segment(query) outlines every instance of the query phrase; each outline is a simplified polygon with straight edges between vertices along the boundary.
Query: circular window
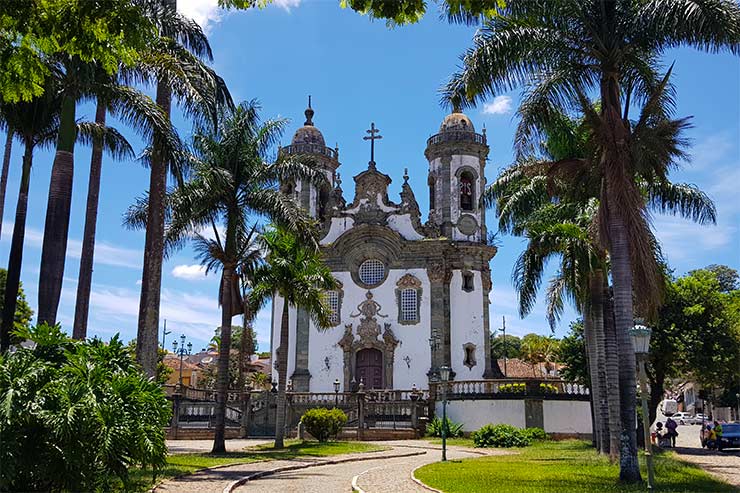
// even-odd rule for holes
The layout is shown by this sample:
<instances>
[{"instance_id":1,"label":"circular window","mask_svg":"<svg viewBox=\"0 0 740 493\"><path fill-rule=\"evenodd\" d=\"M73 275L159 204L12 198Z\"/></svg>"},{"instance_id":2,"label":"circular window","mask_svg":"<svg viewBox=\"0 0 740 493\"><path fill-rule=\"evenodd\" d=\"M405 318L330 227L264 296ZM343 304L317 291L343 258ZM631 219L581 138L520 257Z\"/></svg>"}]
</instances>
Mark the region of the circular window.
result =
<instances>
[{"instance_id":1,"label":"circular window","mask_svg":"<svg viewBox=\"0 0 740 493\"><path fill-rule=\"evenodd\" d=\"M364 261L360 266L359 273L360 281L366 285L373 286L380 284L385 279L385 265L379 260L372 259Z\"/></svg>"}]
</instances>

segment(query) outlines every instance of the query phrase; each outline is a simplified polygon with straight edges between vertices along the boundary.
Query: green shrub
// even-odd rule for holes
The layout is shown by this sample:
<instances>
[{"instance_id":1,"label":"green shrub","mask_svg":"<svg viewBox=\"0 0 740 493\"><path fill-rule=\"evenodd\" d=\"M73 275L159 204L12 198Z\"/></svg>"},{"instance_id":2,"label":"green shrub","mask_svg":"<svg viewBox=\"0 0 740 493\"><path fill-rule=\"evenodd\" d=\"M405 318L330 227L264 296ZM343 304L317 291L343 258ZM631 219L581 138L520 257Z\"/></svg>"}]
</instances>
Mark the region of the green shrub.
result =
<instances>
[{"instance_id":1,"label":"green shrub","mask_svg":"<svg viewBox=\"0 0 740 493\"><path fill-rule=\"evenodd\" d=\"M540 383L539 387L540 391L541 392L545 394L553 394L558 393L558 389L555 385L543 383Z\"/></svg>"},{"instance_id":2,"label":"green shrub","mask_svg":"<svg viewBox=\"0 0 740 493\"><path fill-rule=\"evenodd\" d=\"M318 440L325 443L330 437L336 437L347 421L347 416L341 409L333 409L317 408L308 410L301 418L301 422L307 431Z\"/></svg>"},{"instance_id":3,"label":"green shrub","mask_svg":"<svg viewBox=\"0 0 740 493\"><path fill-rule=\"evenodd\" d=\"M129 466L158 467L165 465L167 452L164 431L171 418L171 407L161 387L143 374L128 350L116 336L107 344L100 340L74 341L67 337L58 326L41 325L16 331L16 336L36 343L33 348L19 347L15 352L0 355L0 446L0 491L110 491L127 485Z\"/></svg>"},{"instance_id":4,"label":"green shrub","mask_svg":"<svg viewBox=\"0 0 740 493\"><path fill-rule=\"evenodd\" d=\"M536 427L528 428L522 429L522 431L531 441L545 440L549 439L544 429Z\"/></svg>"},{"instance_id":5,"label":"green shrub","mask_svg":"<svg viewBox=\"0 0 740 493\"><path fill-rule=\"evenodd\" d=\"M508 384L504 384L499 386L499 393L525 393L526 389L526 383L510 383Z\"/></svg>"},{"instance_id":6,"label":"green shrub","mask_svg":"<svg viewBox=\"0 0 740 493\"><path fill-rule=\"evenodd\" d=\"M495 425L489 424L484 426L472 435L475 447L524 447L530 445L532 440L523 430L507 424L499 424Z\"/></svg>"},{"instance_id":7,"label":"green shrub","mask_svg":"<svg viewBox=\"0 0 740 493\"><path fill-rule=\"evenodd\" d=\"M442 437L442 425L443 421L438 417L436 417L430 421L426 428L426 432L427 436L436 437ZM463 423L454 423L448 418L446 419L447 427L447 437L461 437L463 434Z\"/></svg>"}]
</instances>

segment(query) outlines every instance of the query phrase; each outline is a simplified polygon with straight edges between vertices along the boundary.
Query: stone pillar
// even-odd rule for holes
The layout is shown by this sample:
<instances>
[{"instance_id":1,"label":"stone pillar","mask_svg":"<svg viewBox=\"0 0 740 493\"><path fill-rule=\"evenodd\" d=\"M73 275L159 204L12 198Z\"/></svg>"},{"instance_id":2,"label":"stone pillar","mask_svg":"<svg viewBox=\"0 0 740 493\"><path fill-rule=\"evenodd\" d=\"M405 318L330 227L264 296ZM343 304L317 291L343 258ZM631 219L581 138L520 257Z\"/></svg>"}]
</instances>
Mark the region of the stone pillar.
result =
<instances>
[{"instance_id":1,"label":"stone pillar","mask_svg":"<svg viewBox=\"0 0 740 493\"><path fill-rule=\"evenodd\" d=\"M301 308L297 308L296 327L295 358L294 372L291 376L294 390L300 392L309 392L309 383L311 376L308 369L309 353L310 319L306 311Z\"/></svg>"},{"instance_id":2,"label":"stone pillar","mask_svg":"<svg viewBox=\"0 0 740 493\"><path fill-rule=\"evenodd\" d=\"M497 376L493 370L491 355L491 342L490 319L490 293L492 288L491 273L490 268L486 262L481 272L483 292L483 329L485 338L484 341L484 348L485 366L483 378L496 378Z\"/></svg>"},{"instance_id":3,"label":"stone pillar","mask_svg":"<svg viewBox=\"0 0 740 493\"><path fill-rule=\"evenodd\" d=\"M356 394L358 410L358 429L357 436L358 440L362 441L364 437L365 419L364 407L365 401L365 391L361 388Z\"/></svg>"},{"instance_id":4,"label":"stone pillar","mask_svg":"<svg viewBox=\"0 0 740 493\"><path fill-rule=\"evenodd\" d=\"M432 352L431 366L429 374L430 380L438 377L438 367L446 365L451 367L450 296L450 284L451 272L442 260L432 264L427 271L430 282L431 315L430 338L435 328L440 338L440 347Z\"/></svg>"}]
</instances>

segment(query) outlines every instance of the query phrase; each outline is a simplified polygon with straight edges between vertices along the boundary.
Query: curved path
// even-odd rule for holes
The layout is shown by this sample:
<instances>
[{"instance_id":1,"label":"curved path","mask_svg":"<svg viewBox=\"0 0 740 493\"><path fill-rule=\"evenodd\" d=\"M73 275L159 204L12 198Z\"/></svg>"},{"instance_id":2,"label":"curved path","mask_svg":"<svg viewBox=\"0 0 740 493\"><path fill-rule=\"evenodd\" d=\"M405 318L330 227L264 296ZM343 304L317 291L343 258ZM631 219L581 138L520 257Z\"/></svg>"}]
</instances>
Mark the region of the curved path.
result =
<instances>
[{"instance_id":1,"label":"curved path","mask_svg":"<svg viewBox=\"0 0 740 493\"><path fill-rule=\"evenodd\" d=\"M350 492L354 487L367 493L424 492L429 491L412 480L411 473L416 467L441 460L441 447L424 441L402 441L398 442L378 442L392 447L393 453L418 451L424 454L406 457L386 458L380 457L376 459L331 465L324 465L280 473L247 482L233 490L239 493L255 493L292 492L309 493ZM476 457L482 455L500 455L508 452L490 451L481 452L461 447L448 447L448 460ZM381 453L387 455L389 451Z\"/></svg>"}]
</instances>

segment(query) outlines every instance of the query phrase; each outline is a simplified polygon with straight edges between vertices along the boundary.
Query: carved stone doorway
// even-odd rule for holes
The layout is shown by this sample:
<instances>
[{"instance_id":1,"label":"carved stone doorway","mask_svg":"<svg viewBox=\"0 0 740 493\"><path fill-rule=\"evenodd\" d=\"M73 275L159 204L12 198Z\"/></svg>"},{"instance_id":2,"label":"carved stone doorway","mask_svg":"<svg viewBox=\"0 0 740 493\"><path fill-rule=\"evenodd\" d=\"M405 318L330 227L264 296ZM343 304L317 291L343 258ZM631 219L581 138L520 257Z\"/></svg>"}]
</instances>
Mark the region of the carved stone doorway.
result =
<instances>
[{"instance_id":1,"label":"carved stone doorway","mask_svg":"<svg viewBox=\"0 0 740 493\"><path fill-rule=\"evenodd\" d=\"M381 389L385 388L383 378L383 355L380 350L372 348L367 348L361 350L356 353L356 375L357 381L364 381L365 385L367 389Z\"/></svg>"}]
</instances>

